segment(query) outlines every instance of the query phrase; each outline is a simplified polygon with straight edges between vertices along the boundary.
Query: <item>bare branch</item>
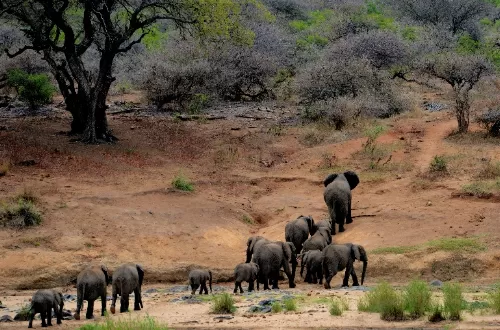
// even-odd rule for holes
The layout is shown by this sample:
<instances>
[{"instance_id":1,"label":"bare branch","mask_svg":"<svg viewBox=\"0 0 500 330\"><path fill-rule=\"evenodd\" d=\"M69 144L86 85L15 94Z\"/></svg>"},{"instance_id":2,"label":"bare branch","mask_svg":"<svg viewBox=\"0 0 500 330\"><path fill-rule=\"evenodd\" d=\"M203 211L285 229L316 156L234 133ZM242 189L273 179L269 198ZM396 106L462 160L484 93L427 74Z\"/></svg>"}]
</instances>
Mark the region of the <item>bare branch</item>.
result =
<instances>
[{"instance_id":1,"label":"bare branch","mask_svg":"<svg viewBox=\"0 0 500 330\"><path fill-rule=\"evenodd\" d=\"M24 46L14 53L13 54L8 51L8 49L5 49L5 51L6 55L10 58L12 58L16 57L20 55L26 51L29 50L33 50L38 51L42 49L38 49L33 46Z\"/></svg>"}]
</instances>

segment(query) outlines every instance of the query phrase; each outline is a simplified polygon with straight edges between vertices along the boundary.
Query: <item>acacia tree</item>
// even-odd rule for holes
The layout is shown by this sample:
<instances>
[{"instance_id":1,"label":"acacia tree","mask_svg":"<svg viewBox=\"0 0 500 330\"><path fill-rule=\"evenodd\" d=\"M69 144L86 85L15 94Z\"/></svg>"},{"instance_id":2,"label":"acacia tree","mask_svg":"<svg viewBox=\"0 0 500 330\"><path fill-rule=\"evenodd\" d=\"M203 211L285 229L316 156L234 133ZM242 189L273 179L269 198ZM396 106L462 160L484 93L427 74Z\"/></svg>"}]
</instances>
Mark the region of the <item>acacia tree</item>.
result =
<instances>
[{"instance_id":1,"label":"acacia tree","mask_svg":"<svg viewBox=\"0 0 500 330\"><path fill-rule=\"evenodd\" d=\"M471 90L480 79L491 72L491 67L489 62L481 56L473 55L462 55L454 53L443 53L425 60L422 66L423 71L448 83L453 89L455 100L455 111L458 124L458 132L463 133L468 131L470 119L470 110L469 93Z\"/></svg>"},{"instance_id":2,"label":"acacia tree","mask_svg":"<svg viewBox=\"0 0 500 330\"><path fill-rule=\"evenodd\" d=\"M23 47L15 50L6 50L8 57L15 57L27 51L37 51L49 65L64 98L67 110L72 114L71 133L82 134L82 142L95 143L100 140L111 141L116 139L109 130L106 115L106 98L114 78L112 72L114 59L118 55L129 51L133 46L142 42L145 37L153 31L158 32L158 21L167 21L169 28L182 30L207 38L229 38L244 42L250 42L254 34L241 26L239 18L244 5L252 4L260 8L258 0L73 0L0 0L0 18L9 23L18 26L28 41ZM94 59L99 62L97 73L92 73L86 68L82 56L91 49L98 49L99 58Z\"/></svg>"}]
</instances>

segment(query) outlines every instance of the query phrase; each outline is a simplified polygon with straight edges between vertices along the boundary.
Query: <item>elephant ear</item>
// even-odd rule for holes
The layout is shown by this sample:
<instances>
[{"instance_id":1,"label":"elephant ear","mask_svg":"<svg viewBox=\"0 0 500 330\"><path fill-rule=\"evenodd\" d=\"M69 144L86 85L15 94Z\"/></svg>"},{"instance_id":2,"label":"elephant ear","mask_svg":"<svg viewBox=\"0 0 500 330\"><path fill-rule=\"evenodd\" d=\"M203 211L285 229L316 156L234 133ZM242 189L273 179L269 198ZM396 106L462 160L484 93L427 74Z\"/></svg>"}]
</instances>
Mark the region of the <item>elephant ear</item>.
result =
<instances>
[{"instance_id":1,"label":"elephant ear","mask_svg":"<svg viewBox=\"0 0 500 330\"><path fill-rule=\"evenodd\" d=\"M323 183L325 187L327 186L337 178L338 174L331 174L329 175L325 178Z\"/></svg>"},{"instance_id":2,"label":"elephant ear","mask_svg":"<svg viewBox=\"0 0 500 330\"><path fill-rule=\"evenodd\" d=\"M361 256L360 247L357 245L352 245L352 247L351 248L355 259L360 260L361 260Z\"/></svg>"},{"instance_id":3,"label":"elephant ear","mask_svg":"<svg viewBox=\"0 0 500 330\"><path fill-rule=\"evenodd\" d=\"M101 265L101 269L104 274L106 283L106 285L110 284L111 280L109 275L108 274L108 270L106 266L105 265Z\"/></svg>"},{"instance_id":4,"label":"elephant ear","mask_svg":"<svg viewBox=\"0 0 500 330\"><path fill-rule=\"evenodd\" d=\"M311 234L314 230L314 226L315 226L313 218L310 216L306 216L308 217L304 217L304 218L307 223L309 230L309 231Z\"/></svg>"},{"instance_id":5,"label":"elephant ear","mask_svg":"<svg viewBox=\"0 0 500 330\"><path fill-rule=\"evenodd\" d=\"M257 237L255 236L251 237L250 237L247 242L248 249L249 251L253 251L254 246L257 241Z\"/></svg>"},{"instance_id":6,"label":"elephant ear","mask_svg":"<svg viewBox=\"0 0 500 330\"><path fill-rule=\"evenodd\" d=\"M360 181L359 178L355 172L351 171L348 171L343 173L348 182L351 190L355 189L357 185L358 185Z\"/></svg>"},{"instance_id":7,"label":"elephant ear","mask_svg":"<svg viewBox=\"0 0 500 330\"><path fill-rule=\"evenodd\" d=\"M136 263L136 268L138 272L139 278L139 286L142 286L144 275L144 271L141 265L137 264Z\"/></svg>"},{"instance_id":8,"label":"elephant ear","mask_svg":"<svg viewBox=\"0 0 500 330\"><path fill-rule=\"evenodd\" d=\"M282 247L284 255L287 261L290 262L292 258L292 250L293 246L292 243L288 242L283 243L282 241Z\"/></svg>"}]
</instances>

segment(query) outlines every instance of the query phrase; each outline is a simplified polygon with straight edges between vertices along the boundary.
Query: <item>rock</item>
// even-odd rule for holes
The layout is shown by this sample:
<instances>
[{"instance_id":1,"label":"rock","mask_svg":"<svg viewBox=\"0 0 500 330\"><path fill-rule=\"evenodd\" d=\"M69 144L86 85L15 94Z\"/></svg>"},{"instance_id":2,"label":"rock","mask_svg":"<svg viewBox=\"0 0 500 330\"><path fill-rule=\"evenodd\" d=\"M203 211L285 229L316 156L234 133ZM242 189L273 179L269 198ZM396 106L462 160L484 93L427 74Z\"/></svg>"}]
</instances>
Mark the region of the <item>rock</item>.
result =
<instances>
[{"instance_id":1,"label":"rock","mask_svg":"<svg viewBox=\"0 0 500 330\"><path fill-rule=\"evenodd\" d=\"M148 290L144 291L144 293L149 293L147 294L151 293L155 293L159 292L159 290L154 288L149 288L151 289L146 289Z\"/></svg>"},{"instance_id":2,"label":"rock","mask_svg":"<svg viewBox=\"0 0 500 330\"><path fill-rule=\"evenodd\" d=\"M63 320L73 320L74 318L74 317L71 311L66 309L64 309L62 314Z\"/></svg>"},{"instance_id":3,"label":"rock","mask_svg":"<svg viewBox=\"0 0 500 330\"><path fill-rule=\"evenodd\" d=\"M187 291L189 291L189 286L185 286L186 285L182 286L175 286L166 290L168 292L175 293L179 293Z\"/></svg>"},{"instance_id":4,"label":"rock","mask_svg":"<svg viewBox=\"0 0 500 330\"><path fill-rule=\"evenodd\" d=\"M396 179L399 179L397 180L402 179L402 177L399 173L397 176L396 174Z\"/></svg>"},{"instance_id":5,"label":"rock","mask_svg":"<svg viewBox=\"0 0 500 330\"><path fill-rule=\"evenodd\" d=\"M28 321L28 315L29 317L28 313L17 313L14 318L15 321Z\"/></svg>"},{"instance_id":6,"label":"rock","mask_svg":"<svg viewBox=\"0 0 500 330\"><path fill-rule=\"evenodd\" d=\"M224 315L222 316L218 316L214 317L214 320L229 320L234 318L234 316L228 315Z\"/></svg>"},{"instance_id":7,"label":"rock","mask_svg":"<svg viewBox=\"0 0 500 330\"><path fill-rule=\"evenodd\" d=\"M12 317L8 315L4 315L0 317L0 323L14 322L14 318L13 320Z\"/></svg>"},{"instance_id":8,"label":"rock","mask_svg":"<svg viewBox=\"0 0 500 330\"><path fill-rule=\"evenodd\" d=\"M432 202L430 201L429 200L426 204L426 206L432 206Z\"/></svg>"},{"instance_id":9,"label":"rock","mask_svg":"<svg viewBox=\"0 0 500 330\"><path fill-rule=\"evenodd\" d=\"M443 283L442 281L438 280L434 280L430 282L430 285L436 287L442 287Z\"/></svg>"},{"instance_id":10,"label":"rock","mask_svg":"<svg viewBox=\"0 0 500 330\"><path fill-rule=\"evenodd\" d=\"M64 294L63 297L64 300L67 301L75 301L77 300L77 296L76 295L68 294Z\"/></svg>"}]
</instances>

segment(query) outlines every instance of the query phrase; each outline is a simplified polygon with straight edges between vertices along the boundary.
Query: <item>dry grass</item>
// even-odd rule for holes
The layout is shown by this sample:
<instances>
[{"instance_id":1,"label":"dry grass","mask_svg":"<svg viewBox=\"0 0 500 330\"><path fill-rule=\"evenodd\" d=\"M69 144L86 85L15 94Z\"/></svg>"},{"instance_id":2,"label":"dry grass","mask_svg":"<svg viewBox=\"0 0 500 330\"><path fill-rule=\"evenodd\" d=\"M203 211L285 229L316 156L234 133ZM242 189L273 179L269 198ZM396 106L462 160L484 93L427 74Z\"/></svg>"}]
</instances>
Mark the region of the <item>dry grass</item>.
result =
<instances>
[{"instance_id":1,"label":"dry grass","mask_svg":"<svg viewBox=\"0 0 500 330\"><path fill-rule=\"evenodd\" d=\"M9 172L10 168L10 164L7 162L5 162L0 165L0 177L4 176Z\"/></svg>"}]
</instances>

